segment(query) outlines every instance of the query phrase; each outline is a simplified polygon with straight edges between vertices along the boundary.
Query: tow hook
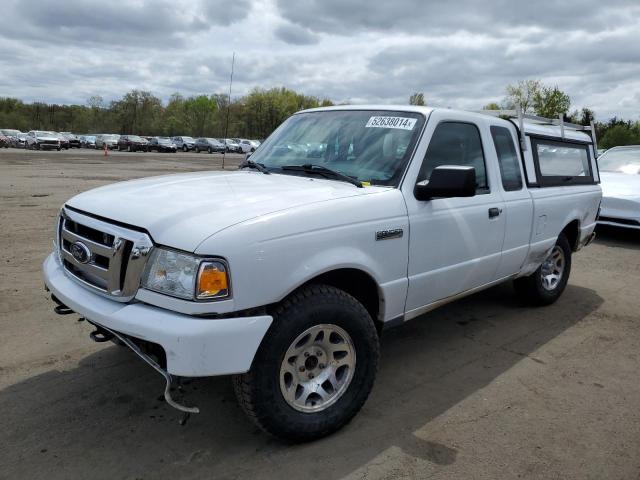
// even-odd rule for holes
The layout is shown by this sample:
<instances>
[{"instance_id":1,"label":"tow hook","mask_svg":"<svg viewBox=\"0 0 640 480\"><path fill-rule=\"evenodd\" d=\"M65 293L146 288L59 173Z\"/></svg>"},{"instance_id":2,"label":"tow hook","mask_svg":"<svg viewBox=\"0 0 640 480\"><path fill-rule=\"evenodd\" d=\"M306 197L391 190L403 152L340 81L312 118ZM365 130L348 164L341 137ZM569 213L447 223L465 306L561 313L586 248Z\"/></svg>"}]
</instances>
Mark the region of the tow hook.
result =
<instances>
[{"instance_id":1,"label":"tow hook","mask_svg":"<svg viewBox=\"0 0 640 480\"><path fill-rule=\"evenodd\" d=\"M109 340L115 337L128 347L144 361L164 377L165 381L164 398L169 405L185 414L179 423L184 426L191 413L200 413L199 407L189 407L176 402L171 395L171 389L173 380L171 375L165 370L152 358L144 353L135 343L125 336L117 332L102 326L94 325L98 329L90 335L93 340L93 334L100 334L104 335L104 333L111 335ZM98 340L101 341L108 341L106 340Z\"/></svg>"},{"instance_id":2,"label":"tow hook","mask_svg":"<svg viewBox=\"0 0 640 480\"><path fill-rule=\"evenodd\" d=\"M54 312L59 315L66 315L72 314L76 313L72 310L66 305L59 300L56 296L52 294L51 297L52 301L57 305L54 308Z\"/></svg>"},{"instance_id":3,"label":"tow hook","mask_svg":"<svg viewBox=\"0 0 640 480\"><path fill-rule=\"evenodd\" d=\"M114 338L114 335L106 330L100 327L96 327L96 330L90 333L90 337L93 341L98 343L102 343L110 341Z\"/></svg>"}]
</instances>

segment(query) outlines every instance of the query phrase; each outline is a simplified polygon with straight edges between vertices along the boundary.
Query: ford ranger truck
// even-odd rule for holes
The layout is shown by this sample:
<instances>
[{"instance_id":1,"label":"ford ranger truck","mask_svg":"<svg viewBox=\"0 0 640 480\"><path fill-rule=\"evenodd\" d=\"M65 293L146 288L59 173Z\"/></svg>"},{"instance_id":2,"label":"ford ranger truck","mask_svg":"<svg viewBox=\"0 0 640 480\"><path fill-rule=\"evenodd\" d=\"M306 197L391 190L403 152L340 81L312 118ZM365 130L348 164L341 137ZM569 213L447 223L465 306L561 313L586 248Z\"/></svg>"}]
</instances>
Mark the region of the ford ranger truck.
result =
<instances>
[{"instance_id":1,"label":"ford ranger truck","mask_svg":"<svg viewBox=\"0 0 640 480\"><path fill-rule=\"evenodd\" d=\"M63 205L56 225L55 250L43 263L44 280L59 313L76 313L95 326L92 339L123 343L166 378L166 402L185 412L199 411L172 398L170 388L176 378L231 375L243 411L260 427L275 436L297 441L313 440L342 428L361 408L373 387L379 360L379 334L384 328L401 324L448 302L503 282L513 281L517 291L529 304L548 305L560 298L570 276L572 255L592 239L601 196L593 137L569 125L499 118L486 114L408 106L342 106L302 111L288 118L237 170L176 174L123 182L78 194Z\"/></svg>"}]
</instances>

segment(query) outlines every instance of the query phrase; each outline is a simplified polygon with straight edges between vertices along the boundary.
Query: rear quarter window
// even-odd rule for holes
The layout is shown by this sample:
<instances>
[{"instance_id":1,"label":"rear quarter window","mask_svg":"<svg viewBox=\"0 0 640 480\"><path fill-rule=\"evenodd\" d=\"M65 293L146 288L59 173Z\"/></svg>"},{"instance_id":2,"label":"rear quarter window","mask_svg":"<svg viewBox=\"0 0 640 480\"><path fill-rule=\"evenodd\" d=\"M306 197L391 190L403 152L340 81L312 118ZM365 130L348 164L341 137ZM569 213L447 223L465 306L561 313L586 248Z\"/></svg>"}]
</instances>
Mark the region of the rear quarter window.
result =
<instances>
[{"instance_id":1,"label":"rear quarter window","mask_svg":"<svg viewBox=\"0 0 640 480\"><path fill-rule=\"evenodd\" d=\"M576 184L591 184L595 183L592 170L588 145L584 144L536 138L532 138L532 151L535 161L536 171L540 186L554 186Z\"/></svg>"}]
</instances>

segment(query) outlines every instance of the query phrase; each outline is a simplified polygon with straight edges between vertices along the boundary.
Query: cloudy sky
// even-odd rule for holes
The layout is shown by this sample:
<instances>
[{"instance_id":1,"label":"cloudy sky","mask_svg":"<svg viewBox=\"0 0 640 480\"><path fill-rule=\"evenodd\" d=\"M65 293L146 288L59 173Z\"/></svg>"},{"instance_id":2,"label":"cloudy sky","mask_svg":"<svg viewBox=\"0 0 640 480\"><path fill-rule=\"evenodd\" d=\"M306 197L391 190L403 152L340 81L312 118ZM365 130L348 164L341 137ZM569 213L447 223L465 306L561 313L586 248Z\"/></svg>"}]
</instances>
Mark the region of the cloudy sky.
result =
<instances>
[{"instance_id":1,"label":"cloudy sky","mask_svg":"<svg viewBox=\"0 0 640 480\"><path fill-rule=\"evenodd\" d=\"M236 51L235 97L257 87L285 86L301 92L348 103L405 103L412 92L423 91L429 105L471 109L502 99L506 84L530 77L557 85L571 95L573 106L594 108L600 120L614 115L640 119L640 0L606 0L461 0L173 0L2 0L0 36L0 96L64 103L84 103L91 95L102 95L107 102L134 88L149 90L164 99L177 90L186 95L227 91L232 52Z\"/></svg>"}]
</instances>

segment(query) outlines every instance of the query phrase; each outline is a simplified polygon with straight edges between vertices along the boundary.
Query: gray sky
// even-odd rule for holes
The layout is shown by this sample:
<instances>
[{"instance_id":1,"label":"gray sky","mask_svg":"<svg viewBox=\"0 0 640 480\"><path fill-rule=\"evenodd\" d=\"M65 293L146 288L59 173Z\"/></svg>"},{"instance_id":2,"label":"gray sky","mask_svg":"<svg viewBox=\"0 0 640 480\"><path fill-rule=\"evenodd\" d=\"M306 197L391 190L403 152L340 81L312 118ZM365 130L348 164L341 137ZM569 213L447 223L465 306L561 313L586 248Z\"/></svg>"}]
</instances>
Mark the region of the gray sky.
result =
<instances>
[{"instance_id":1,"label":"gray sky","mask_svg":"<svg viewBox=\"0 0 640 480\"><path fill-rule=\"evenodd\" d=\"M257 87L287 86L300 92L352 103L405 103L412 92L423 91L429 105L473 109L503 98L505 86L520 79L533 78L557 85L571 96L573 107L591 107L601 120L614 115L640 119L640 1L614 0L483 0L442 1L412 0L101 0L2 0L0 36L0 96L64 103L85 103L89 96L99 94L109 101L134 88L149 90L164 99L177 90L185 95L226 92L232 52L236 51L235 97Z\"/></svg>"}]
</instances>

